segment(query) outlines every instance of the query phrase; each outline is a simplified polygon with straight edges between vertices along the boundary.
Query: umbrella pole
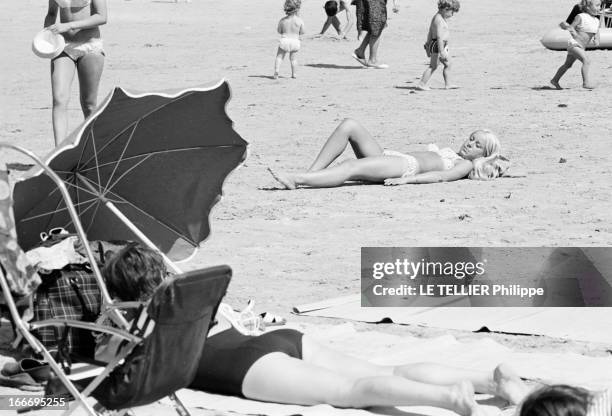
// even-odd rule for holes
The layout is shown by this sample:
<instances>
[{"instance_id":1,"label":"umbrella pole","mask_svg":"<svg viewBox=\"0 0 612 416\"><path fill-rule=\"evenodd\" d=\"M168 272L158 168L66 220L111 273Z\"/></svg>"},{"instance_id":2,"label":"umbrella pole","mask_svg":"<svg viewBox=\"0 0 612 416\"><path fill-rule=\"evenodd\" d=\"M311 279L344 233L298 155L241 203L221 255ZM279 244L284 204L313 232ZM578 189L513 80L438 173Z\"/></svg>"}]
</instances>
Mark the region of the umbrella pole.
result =
<instances>
[{"instance_id":1,"label":"umbrella pole","mask_svg":"<svg viewBox=\"0 0 612 416\"><path fill-rule=\"evenodd\" d=\"M0 147L7 147L26 155L42 168L47 175L55 182L66 204L67 209L77 233L84 247L92 269L100 290L103 303L103 310L112 303L111 299L92 251L85 233L83 229L77 213L75 209L71 198L61 178L41 160L33 153L19 146L4 142L0 142Z\"/></svg>"},{"instance_id":2,"label":"umbrella pole","mask_svg":"<svg viewBox=\"0 0 612 416\"><path fill-rule=\"evenodd\" d=\"M182 270L171 260L141 231L111 202L105 199L104 201L105 206L112 212L122 221L126 224L130 230L136 234L139 239L150 248L158 252L162 257L165 262L174 272L178 274L182 273Z\"/></svg>"},{"instance_id":3,"label":"umbrella pole","mask_svg":"<svg viewBox=\"0 0 612 416\"><path fill-rule=\"evenodd\" d=\"M178 274L182 273L182 270L173 262L141 231L110 201L98 192L87 179L87 178L78 173L76 175L83 185L89 189L94 195L97 195L107 208L113 213L145 244L150 248L158 252L162 257L165 262L174 272Z\"/></svg>"}]
</instances>

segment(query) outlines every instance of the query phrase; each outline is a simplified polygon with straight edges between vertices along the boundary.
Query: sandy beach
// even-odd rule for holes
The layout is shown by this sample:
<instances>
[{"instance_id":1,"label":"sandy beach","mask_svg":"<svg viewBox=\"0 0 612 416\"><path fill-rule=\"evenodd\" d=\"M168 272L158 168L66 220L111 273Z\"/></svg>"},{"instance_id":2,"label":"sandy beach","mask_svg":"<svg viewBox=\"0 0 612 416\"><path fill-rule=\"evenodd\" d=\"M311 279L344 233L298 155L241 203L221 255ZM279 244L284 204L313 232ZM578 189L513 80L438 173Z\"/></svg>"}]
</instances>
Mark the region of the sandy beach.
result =
<instances>
[{"instance_id":1,"label":"sandy beach","mask_svg":"<svg viewBox=\"0 0 612 416\"><path fill-rule=\"evenodd\" d=\"M561 80L566 89L558 91L545 88L566 54L545 49L538 39L565 18L574 1L554 2L483 0L463 0L460 12L450 20L453 82L462 88L444 91L441 72L434 75L429 93L414 90L428 62L422 46L437 3L432 0L402 1L399 14L392 13L380 45L380 59L391 67L385 70L362 68L350 55L358 45L354 27L348 40L338 40L330 34L314 39L324 21L323 2L304 0L301 14L307 30L299 55L298 79L291 79L288 60L283 63L280 80L271 79L277 42L276 24L283 15L282 1L194 0L190 3L152 0L108 0L109 18L102 30L107 55L99 101L115 86L138 91L155 91L207 84L225 77L233 90L227 110L237 132L249 143L249 159L225 181L224 197L211 214L212 234L195 256L180 267L190 269L224 263L232 266L234 277L226 300L237 307L254 298L257 309L312 323L329 320L290 317L291 306L360 292L360 248L371 246L611 246L612 242L610 119L608 107L612 97L612 51L590 51L592 79L597 87L591 91L582 89L578 63ZM475 128L488 128L497 133L514 172L526 173L527 177L414 186L351 185L329 189L281 190L266 168L290 171L306 169L331 131L346 117L358 119L385 148L401 151L422 150L430 143L457 148ZM0 21L6 29L0 33L5 56L0 63L0 140L23 145L42 157L53 148L49 62L34 56L29 45L34 34L42 28L47 2L26 0L6 3ZM527 350L534 348L564 349L605 356L607 346L542 338L494 336L502 342ZM430 336L441 330L378 325L377 330ZM70 131L82 121L75 79L70 106ZM0 162L27 160L14 153L0 151ZM483 334L460 333L459 338L483 337Z\"/></svg>"}]
</instances>

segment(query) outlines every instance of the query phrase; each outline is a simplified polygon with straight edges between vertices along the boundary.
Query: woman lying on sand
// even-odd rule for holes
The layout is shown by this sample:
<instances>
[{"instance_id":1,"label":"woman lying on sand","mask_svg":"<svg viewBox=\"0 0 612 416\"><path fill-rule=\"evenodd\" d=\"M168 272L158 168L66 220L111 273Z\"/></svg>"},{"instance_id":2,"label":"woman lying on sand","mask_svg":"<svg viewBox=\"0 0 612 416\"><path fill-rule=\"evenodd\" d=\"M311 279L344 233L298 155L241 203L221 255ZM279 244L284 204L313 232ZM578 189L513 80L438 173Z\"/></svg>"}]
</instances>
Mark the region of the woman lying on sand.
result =
<instances>
[{"instance_id":1,"label":"woman lying on sand","mask_svg":"<svg viewBox=\"0 0 612 416\"><path fill-rule=\"evenodd\" d=\"M344 119L326 142L309 170L303 173L287 174L269 170L273 177L287 189L295 189L301 185L313 187L334 187L351 180L357 180L373 182L382 182L386 185L417 184L453 181L468 177L472 179L492 179L502 175L509 166L509 161L500 155L501 145L496 136L488 130L475 130L462 145L458 153L448 148L439 149L436 145L430 145L427 151L417 151L404 154L396 151L383 150L366 129L354 119ZM357 158L347 160L333 166L330 166L344 151L349 143Z\"/></svg>"},{"instance_id":2,"label":"woman lying on sand","mask_svg":"<svg viewBox=\"0 0 612 416\"><path fill-rule=\"evenodd\" d=\"M242 335L218 314L219 323L211 330L203 352L195 379L189 388L244 397L255 400L305 405L328 404L338 407L361 408L372 406L425 405L449 409L463 416L482 414L485 408L478 406L474 398L474 391L497 395L513 404L519 403L528 392L521 379L503 364L488 372L466 370L428 363L418 363L396 366L382 366L358 359L318 344L306 334L292 329L275 330L258 336ZM165 273L165 264L158 253L138 244L132 244L123 249L108 261L103 273L111 292L123 301L148 300ZM110 343L100 342L108 353ZM110 359L97 354L96 358L104 361Z\"/></svg>"}]
</instances>

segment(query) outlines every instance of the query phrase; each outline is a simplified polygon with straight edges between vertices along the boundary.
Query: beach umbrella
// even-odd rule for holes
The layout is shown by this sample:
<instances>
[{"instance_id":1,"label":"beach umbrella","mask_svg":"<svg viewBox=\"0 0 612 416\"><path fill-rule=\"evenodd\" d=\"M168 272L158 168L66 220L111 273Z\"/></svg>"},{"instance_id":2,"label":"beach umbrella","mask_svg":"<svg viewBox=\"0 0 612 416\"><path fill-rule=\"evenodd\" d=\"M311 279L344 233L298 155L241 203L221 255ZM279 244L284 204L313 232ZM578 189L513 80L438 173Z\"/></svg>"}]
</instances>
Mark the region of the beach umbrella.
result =
<instances>
[{"instance_id":1,"label":"beach umbrella","mask_svg":"<svg viewBox=\"0 0 612 416\"><path fill-rule=\"evenodd\" d=\"M211 209L220 198L222 185L227 175L245 159L247 144L235 131L225 109L230 96L229 85L223 80L213 86L163 93L132 93L116 87L91 116L66 140L43 160L66 184L88 238L94 240L125 240L140 241L156 247L173 260L181 260L189 257L210 232L208 216ZM39 169L33 168L23 180L17 183L14 190L15 214L19 242L27 251L40 241L39 233L59 226L73 231L74 227L56 185Z\"/></svg>"}]
</instances>

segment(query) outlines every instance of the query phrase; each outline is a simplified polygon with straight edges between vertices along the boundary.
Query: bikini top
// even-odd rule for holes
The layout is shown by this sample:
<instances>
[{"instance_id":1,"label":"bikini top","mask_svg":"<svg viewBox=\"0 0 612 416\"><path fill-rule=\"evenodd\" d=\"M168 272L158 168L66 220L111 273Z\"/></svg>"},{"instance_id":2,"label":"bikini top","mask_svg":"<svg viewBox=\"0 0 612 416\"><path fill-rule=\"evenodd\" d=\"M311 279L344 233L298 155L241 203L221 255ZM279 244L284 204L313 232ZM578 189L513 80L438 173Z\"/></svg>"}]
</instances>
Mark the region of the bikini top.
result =
<instances>
[{"instance_id":1,"label":"bikini top","mask_svg":"<svg viewBox=\"0 0 612 416\"><path fill-rule=\"evenodd\" d=\"M458 154L448 147L440 149L436 144L429 144L427 148L428 151L433 152L439 155L443 162L445 171L454 167L456 161L462 159Z\"/></svg>"},{"instance_id":2,"label":"bikini top","mask_svg":"<svg viewBox=\"0 0 612 416\"><path fill-rule=\"evenodd\" d=\"M600 21L596 18L587 13L581 13L578 15L580 18L580 23L576 27L577 32L593 33L597 33L599 29L600 25Z\"/></svg>"},{"instance_id":3,"label":"bikini top","mask_svg":"<svg viewBox=\"0 0 612 416\"><path fill-rule=\"evenodd\" d=\"M55 0L55 1L60 8L79 8L89 6L91 2L91 0Z\"/></svg>"}]
</instances>

